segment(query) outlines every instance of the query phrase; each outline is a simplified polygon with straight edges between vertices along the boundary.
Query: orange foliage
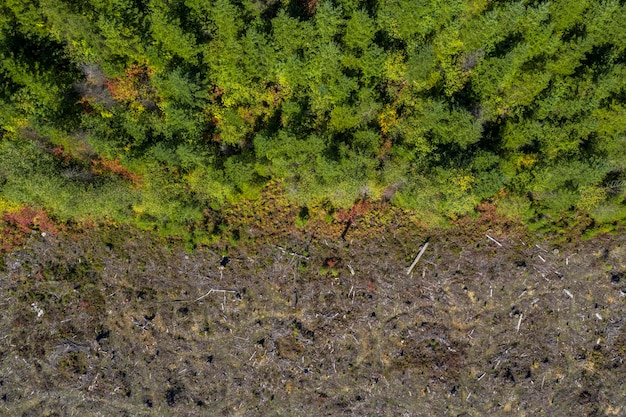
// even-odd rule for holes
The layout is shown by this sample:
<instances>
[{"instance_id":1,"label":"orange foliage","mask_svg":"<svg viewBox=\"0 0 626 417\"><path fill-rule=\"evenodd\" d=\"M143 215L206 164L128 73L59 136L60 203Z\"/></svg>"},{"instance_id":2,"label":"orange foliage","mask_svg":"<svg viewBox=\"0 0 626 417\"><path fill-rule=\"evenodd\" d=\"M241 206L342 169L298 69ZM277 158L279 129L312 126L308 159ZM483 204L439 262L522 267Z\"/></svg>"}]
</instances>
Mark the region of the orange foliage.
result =
<instances>
[{"instance_id":1,"label":"orange foliage","mask_svg":"<svg viewBox=\"0 0 626 417\"><path fill-rule=\"evenodd\" d=\"M325 265L326 265L331 268L335 267L338 263L339 263L340 259L336 257L325 258Z\"/></svg>"},{"instance_id":2,"label":"orange foliage","mask_svg":"<svg viewBox=\"0 0 626 417\"><path fill-rule=\"evenodd\" d=\"M141 183L141 176L131 172L120 163L120 159L119 157L114 160L109 159L101 156L99 159L92 159L92 172L98 175L107 174L112 174L129 181L138 187Z\"/></svg>"},{"instance_id":3,"label":"orange foliage","mask_svg":"<svg viewBox=\"0 0 626 417\"><path fill-rule=\"evenodd\" d=\"M352 223L359 217L366 213L370 210L370 204L368 200L360 200L352 206L349 210L339 210L336 214L336 219L341 222L347 222Z\"/></svg>"},{"instance_id":4,"label":"orange foliage","mask_svg":"<svg viewBox=\"0 0 626 417\"><path fill-rule=\"evenodd\" d=\"M525 232L525 228L520 224L513 221L498 213L496 205L491 202L485 201L476 206L476 212L479 214L478 218L473 218L470 216L463 216L453 222L459 234L474 235L488 233L496 238L503 238L515 236L523 236Z\"/></svg>"},{"instance_id":5,"label":"orange foliage","mask_svg":"<svg viewBox=\"0 0 626 417\"><path fill-rule=\"evenodd\" d=\"M135 64L125 70L125 77L118 77L104 82L111 95L115 99L119 101L132 101L138 98L141 92L140 90L149 82L151 74L150 69L145 66L140 66Z\"/></svg>"},{"instance_id":6,"label":"orange foliage","mask_svg":"<svg viewBox=\"0 0 626 417\"><path fill-rule=\"evenodd\" d=\"M55 159L59 160L62 164L67 165L71 162L72 158L71 154L66 153L64 148L61 144L52 150L52 155Z\"/></svg>"},{"instance_id":7,"label":"orange foliage","mask_svg":"<svg viewBox=\"0 0 626 417\"><path fill-rule=\"evenodd\" d=\"M17 227L20 230L25 233L29 233L34 229L40 230L46 232L56 233L57 231L54 224L43 210L36 210L28 207L24 207L18 211L5 213L2 218L2 220L10 225Z\"/></svg>"},{"instance_id":8,"label":"orange foliage","mask_svg":"<svg viewBox=\"0 0 626 417\"><path fill-rule=\"evenodd\" d=\"M24 244L28 235L34 230L51 233L57 233L59 228L54 224L45 211L41 210L36 210L28 207L24 207L17 211L4 213L1 219L4 224L0 224L0 253L11 251L16 247Z\"/></svg>"}]
</instances>

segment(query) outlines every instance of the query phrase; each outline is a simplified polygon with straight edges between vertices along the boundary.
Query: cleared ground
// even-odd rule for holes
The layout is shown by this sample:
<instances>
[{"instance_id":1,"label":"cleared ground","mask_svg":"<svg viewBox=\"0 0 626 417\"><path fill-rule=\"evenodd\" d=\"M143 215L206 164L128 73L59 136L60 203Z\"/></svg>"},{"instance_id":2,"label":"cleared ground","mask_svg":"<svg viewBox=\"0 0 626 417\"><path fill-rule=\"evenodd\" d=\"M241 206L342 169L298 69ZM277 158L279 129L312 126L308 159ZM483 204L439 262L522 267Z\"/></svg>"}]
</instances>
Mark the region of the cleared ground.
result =
<instances>
[{"instance_id":1,"label":"cleared ground","mask_svg":"<svg viewBox=\"0 0 626 417\"><path fill-rule=\"evenodd\" d=\"M33 233L24 248L5 255L0 286L0 415L23 416L218 416L433 416L535 415L568 416L626 415L626 236L599 236L587 241L559 245L484 227L462 227L428 235L405 223L370 227L363 219L350 227L345 240L297 233L258 237L251 232L236 247L220 246L188 253L180 246L129 229L97 228L72 236ZM426 240L429 245L410 275L407 269Z\"/></svg>"}]
</instances>

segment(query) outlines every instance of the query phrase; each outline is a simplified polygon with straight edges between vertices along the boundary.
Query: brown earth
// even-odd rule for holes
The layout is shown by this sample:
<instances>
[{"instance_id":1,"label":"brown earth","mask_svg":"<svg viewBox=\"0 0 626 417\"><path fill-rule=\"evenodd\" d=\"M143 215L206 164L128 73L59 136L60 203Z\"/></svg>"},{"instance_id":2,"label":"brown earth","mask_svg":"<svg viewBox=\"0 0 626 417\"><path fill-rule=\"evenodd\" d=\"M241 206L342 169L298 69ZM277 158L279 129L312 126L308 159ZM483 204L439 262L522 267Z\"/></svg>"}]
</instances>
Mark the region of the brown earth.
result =
<instances>
[{"instance_id":1,"label":"brown earth","mask_svg":"<svg viewBox=\"0 0 626 417\"><path fill-rule=\"evenodd\" d=\"M487 209L478 220L458 222L454 229L429 233L397 212L366 212L350 218L350 224L328 221L325 235L323 220L309 219L313 227L265 233L243 221L236 246L224 243L187 253L183 245L128 228L99 227L75 235L32 232L24 246L5 255L0 284L0 415L15 416L385 416L491 416L597 416L626 414L626 308L626 234L602 235L572 243L542 241L506 224L490 224ZM410 275L407 269L426 240L430 244Z\"/></svg>"}]
</instances>

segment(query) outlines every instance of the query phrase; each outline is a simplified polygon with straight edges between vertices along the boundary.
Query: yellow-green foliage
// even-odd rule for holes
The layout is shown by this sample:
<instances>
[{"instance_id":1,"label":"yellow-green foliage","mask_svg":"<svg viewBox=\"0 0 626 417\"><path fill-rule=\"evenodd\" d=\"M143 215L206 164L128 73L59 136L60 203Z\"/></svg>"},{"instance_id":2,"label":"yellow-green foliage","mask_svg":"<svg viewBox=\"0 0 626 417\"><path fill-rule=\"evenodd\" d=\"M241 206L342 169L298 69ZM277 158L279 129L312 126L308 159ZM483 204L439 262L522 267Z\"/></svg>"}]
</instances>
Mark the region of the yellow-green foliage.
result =
<instances>
[{"instance_id":1,"label":"yellow-green foliage","mask_svg":"<svg viewBox=\"0 0 626 417\"><path fill-rule=\"evenodd\" d=\"M0 215L6 213L14 212L18 211L21 206L20 204L8 200L4 197L0 195Z\"/></svg>"},{"instance_id":2,"label":"yellow-green foliage","mask_svg":"<svg viewBox=\"0 0 626 417\"><path fill-rule=\"evenodd\" d=\"M409 0L266 2L223 0L152 1L144 8L130 1L34 2L7 2L0 18L0 126L1 141L0 194L5 202L40 205L62 220L92 217L129 221L175 234L196 233L205 220L207 208L218 210L233 201L262 198L262 189L270 180L281 181L292 202L303 205L327 202L335 207L350 207L358 198L384 196L436 224L471 213L482 200L497 200L503 214L518 219L567 217L583 212L602 222L622 219L622 204L606 185L626 178L626 114L624 54L626 7L618 1L495 2L468 0L421 2ZM116 161L117 173L94 170L94 161Z\"/></svg>"}]
</instances>

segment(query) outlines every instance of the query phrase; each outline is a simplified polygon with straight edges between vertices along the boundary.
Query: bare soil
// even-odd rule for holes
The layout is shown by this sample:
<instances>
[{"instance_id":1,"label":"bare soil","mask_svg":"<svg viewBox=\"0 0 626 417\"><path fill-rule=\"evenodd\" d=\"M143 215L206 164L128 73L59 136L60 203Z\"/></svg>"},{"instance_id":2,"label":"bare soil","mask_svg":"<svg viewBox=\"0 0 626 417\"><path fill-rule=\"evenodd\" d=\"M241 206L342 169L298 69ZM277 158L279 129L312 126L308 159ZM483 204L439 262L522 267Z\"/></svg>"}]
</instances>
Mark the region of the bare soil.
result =
<instances>
[{"instance_id":1,"label":"bare soil","mask_svg":"<svg viewBox=\"0 0 626 417\"><path fill-rule=\"evenodd\" d=\"M565 416L626 415L626 235L601 235L589 240L555 244L524 233L460 223L456 229L427 233L414 224L388 221L383 228L373 220L360 219L346 232L337 224L333 236L316 236L303 230L260 236L242 230L238 245L221 244L187 253L183 245L128 228L98 227L76 235L33 232L23 247L5 255L0 283L0 415L15 416L434 416L536 415ZM410 275L407 269L426 240L430 244Z\"/></svg>"}]
</instances>

